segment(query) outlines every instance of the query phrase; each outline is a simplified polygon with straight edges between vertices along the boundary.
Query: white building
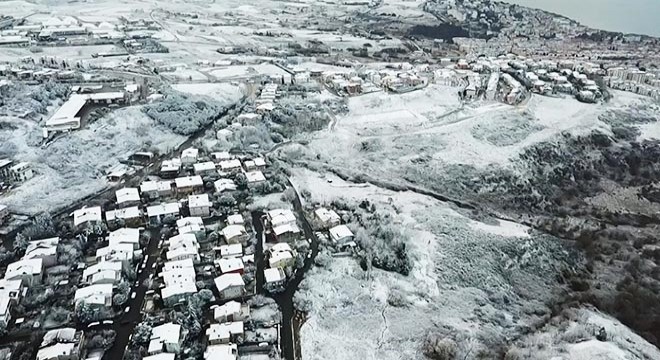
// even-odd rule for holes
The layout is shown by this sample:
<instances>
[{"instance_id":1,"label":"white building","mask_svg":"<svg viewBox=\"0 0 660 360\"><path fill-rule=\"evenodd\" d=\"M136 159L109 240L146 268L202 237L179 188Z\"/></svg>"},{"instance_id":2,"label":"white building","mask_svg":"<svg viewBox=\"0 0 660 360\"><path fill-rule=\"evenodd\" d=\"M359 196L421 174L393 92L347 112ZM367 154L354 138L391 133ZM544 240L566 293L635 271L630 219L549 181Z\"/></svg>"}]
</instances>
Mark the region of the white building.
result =
<instances>
[{"instance_id":1,"label":"white building","mask_svg":"<svg viewBox=\"0 0 660 360\"><path fill-rule=\"evenodd\" d=\"M83 302L90 305L110 307L112 304L112 298L113 284L96 284L81 288L76 290L74 298L76 306L78 306Z\"/></svg>"},{"instance_id":2,"label":"white building","mask_svg":"<svg viewBox=\"0 0 660 360\"><path fill-rule=\"evenodd\" d=\"M220 169L224 172L238 172L242 169L241 162L237 159L231 159L229 160L224 160L219 162Z\"/></svg>"},{"instance_id":3,"label":"white building","mask_svg":"<svg viewBox=\"0 0 660 360\"><path fill-rule=\"evenodd\" d=\"M264 175L261 171L257 170L253 171L247 172L245 174L248 184L253 185L254 185L265 182L266 180L265 176Z\"/></svg>"},{"instance_id":4,"label":"white building","mask_svg":"<svg viewBox=\"0 0 660 360\"><path fill-rule=\"evenodd\" d=\"M152 328L151 340L148 346L148 354L153 355L164 352L171 353L179 353L183 336L181 325L172 323L166 323Z\"/></svg>"},{"instance_id":5,"label":"white building","mask_svg":"<svg viewBox=\"0 0 660 360\"><path fill-rule=\"evenodd\" d=\"M140 186L140 191L142 195L154 198L160 197L164 197L169 196L173 194L172 187L172 183L169 181L144 181Z\"/></svg>"},{"instance_id":6,"label":"white building","mask_svg":"<svg viewBox=\"0 0 660 360\"><path fill-rule=\"evenodd\" d=\"M29 287L41 283L43 275L43 260L40 258L36 258L32 259L22 259L8 265L4 277L7 280L21 280L24 285Z\"/></svg>"},{"instance_id":7,"label":"white building","mask_svg":"<svg viewBox=\"0 0 660 360\"><path fill-rule=\"evenodd\" d=\"M98 262L103 261L116 261L123 262L125 266L131 264L133 260L136 253L141 253L141 250L136 250L132 244L123 243L119 244L114 244L104 247L97 249L96 254L96 259Z\"/></svg>"},{"instance_id":8,"label":"white building","mask_svg":"<svg viewBox=\"0 0 660 360\"><path fill-rule=\"evenodd\" d=\"M83 280L88 283L93 284L113 284L118 283L121 279L123 263L118 261L102 261L87 268L83 272Z\"/></svg>"},{"instance_id":9,"label":"white building","mask_svg":"<svg viewBox=\"0 0 660 360\"><path fill-rule=\"evenodd\" d=\"M269 250L269 267L274 268L278 267L283 268L293 265L295 261L291 247L286 243L279 243L272 246Z\"/></svg>"},{"instance_id":10,"label":"white building","mask_svg":"<svg viewBox=\"0 0 660 360\"><path fill-rule=\"evenodd\" d=\"M141 358L144 360L175 360L176 354L172 353L159 353L159 354L148 356Z\"/></svg>"},{"instance_id":11,"label":"white building","mask_svg":"<svg viewBox=\"0 0 660 360\"><path fill-rule=\"evenodd\" d=\"M242 259L239 257L229 257L223 258L216 260L216 262L222 274L233 273L237 273L242 275L244 271L244 265Z\"/></svg>"},{"instance_id":12,"label":"white building","mask_svg":"<svg viewBox=\"0 0 660 360\"><path fill-rule=\"evenodd\" d=\"M210 161L206 162L198 163L193 164L194 174L202 176L206 175L217 174L217 171L214 163Z\"/></svg>"},{"instance_id":13,"label":"white building","mask_svg":"<svg viewBox=\"0 0 660 360\"><path fill-rule=\"evenodd\" d=\"M147 214L149 221L154 222L161 222L164 217L170 215L175 217L179 215L179 203L175 202L171 203L166 203L147 207Z\"/></svg>"},{"instance_id":14,"label":"white building","mask_svg":"<svg viewBox=\"0 0 660 360\"><path fill-rule=\"evenodd\" d=\"M219 251L221 258L243 257L243 245L239 243L237 243L235 244L222 245L217 248L217 251Z\"/></svg>"},{"instance_id":15,"label":"white building","mask_svg":"<svg viewBox=\"0 0 660 360\"><path fill-rule=\"evenodd\" d=\"M245 227L242 225L229 225L221 230L221 234L224 238L227 244L232 244L241 243L247 240L248 236Z\"/></svg>"},{"instance_id":16,"label":"white building","mask_svg":"<svg viewBox=\"0 0 660 360\"><path fill-rule=\"evenodd\" d=\"M29 163L25 162L21 162L11 167L9 171L11 179L15 182L23 182L28 180L34 177L34 173Z\"/></svg>"},{"instance_id":17,"label":"white building","mask_svg":"<svg viewBox=\"0 0 660 360\"><path fill-rule=\"evenodd\" d=\"M102 222L102 212L101 207L97 206L97 207L84 208L77 210L73 212L74 222L74 226L78 227L79 226L88 223L98 222Z\"/></svg>"},{"instance_id":18,"label":"white building","mask_svg":"<svg viewBox=\"0 0 660 360\"><path fill-rule=\"evenodd\" d=\"M59 237L45 239L32 241L29 242L23 259L32 259L41 258L43 261L43 267L49 267L55 265L57 262L57 247L60 241Z\"/></svg>"},{"instance_id":19,"label":"white building","mask_svg":"<svg viewBox=\"0 0 660 360\"><path fill-rule=\"evenodd\" d=\"M126 223L135 225L141 223L142 214L138 206L134 206L125 208L107 211L105 214L106 220L108 222L122 220Z\"/></svg>"},{"instance_id":20,"label":"white building","mask_svg":"<svg viewBox=\"0 0 660 360\"><path fill-rule=\"evenodd\" d=\"M236 321L232 322L219 324L211 324L206 333L209 345L226 344L240 342L244 336L244 325L242 321Z\"/></svg>"},{"instance_id":21,"label":"white building","mask_svg":"<svg viewBox=\"0 0 660 360\"><path fill-rule=\"evenodd\" d=\"M194 217L208 217L210 214L210 209L212 205L209 199L208 194L203 194L199 195L190 195L188 199L188 204L190 215Z\"/></svg>"},{"instance_id":22,"label":"white building","mask_svg":"<svg viewBox=\"0 0 660 360\"><path fill-rule=\"evenodd\" d=\"M228 225L242 225L244 224L244 220L242 216L243 215L237 214L231 214L233 215L229 215L226 220Z\"/></svg>"},{"instance_id":23,"label":"white building","mask_svg":"<svg viewBox=\"0 0 660 360\"><path fill-rule=\"evenodd\" d=\"M181 177L175 179L175 182L177 193L182 194L190 194L198 190L202 190L204 185L202 177L198 175L193 176Z\"/></svg>"},{"instance_id":24,"label":"white building","mask_svg":"<svg viewBox=\"0 0 660 360\"><path fill-rule=\"evenodd\" d=\"M220 323L228 322L241 321L246 320L249 316L249 305L240 303L232 300L214 309L214 319Z\"/></svg>"},{"instance_id":25,"label":"white building","mask_svg":"<svg viewBox=\"0 0 660 360\"><path fill-rule=\"evenodd\" d=\"M323 228L330 228L339 225L341 221L340 216L333 210L325 208L318 208L314 213L317 220L322 227Z\"/></svg>"},{"instance_id":26,"label":"white building","mask_svg":"<svg viewBox=\"0 0 660 360\"><path fill-rule=\"evenodd\" d=\"M244 294L245 290L245 284L241 275L236 273L231 273L227 274L224 274L214 279L214 281L221 298L226 300L240 297Z\"/></svg>"},{"instance_id":27,"label":"white building","mask_svg":"<svg viewBox=\"0 0 660 360\"><path fill-rule=\"evenodd\" d=\"M0 297L0 325L4 326L5 327L10 323L11 319L11 310L14 304L9 297Z\"/></svg>"},{"instance_id":28,"label":"white building","mask_svg":"<svg viewBox=\"0 0 660 360\"><path fill-rule=\"evenodd\" d=\"M334 227L329 230L330 236L333 241L340 244L344 244L353 241L354 235L350 229L345 225L339 225Z\"/></svg>"},{"instance_id":29,"label":"white building","mask_svg":"<svg viewBox=\"0 0 660 360\"><path fill-rule=\"evenodd\" d=\"M205 227L203 221L200 217L185 217L185 218L178 219L176 223L179 234L193 234L199 237L204 235L205 231Z\"/></svg>"},{"instance_id":30,"label":"white building","mask_svg":"<svg viewBox=\"0 0 660 360\"><path fill-rule=\"evenodd\" d=\"M199 151L198 149L194 148L190 148L183 150L181 156L181 162L185 165L191 165L197 162Z\"/></svg>"},{"instance_id":31,"label":"white building","mask_svg":"<svg viewBox=\"0 0 660 360\"><path fill-rule=\"evenodd\" d=\"M236 360L238 356L237 344L219 344L217 345L212 345L207 347L204 354L204 360ZM145 359L146 360L171 360L169 359Z\"/></svg>"},{"instance_id":32,"label":"white building","mask_svg":"<svg viewBox=\"0 0 660 360\"><path fill-rule=\"evenodd\" d=\"M297 220L294 214L291 210L287 209L275 209L267 212L267 217L270 223L273 228L281 225L288 224L295 224Z\"/></svg>"},{"instance_id":33,"label":"white building","mask_svg":"<svg viewBox=\"0 0 660 360\"><path fill-rule=\"evenodd\" d=\"M276 290L280 288L285 284L286 278L284 271L280 268L268 268L264 269L264 273L265 281L264 288L270 291Z\"/></svg>"},{"instance_id":34,"label":"white building","mask_svg":"<svg viewBox=\"0 0 660 360\"><path fill-rule=\"evenodd\" d=\"M224 179L224 178L218 180L214 182L214 187L216 192L220 193L226 191L233 191L237 190L237 186L232 179Z\"/></svg>"},{"instance_id":35,"label":"white building","mask_svg":"<svg viewBox=\"0 0 660 360\"><path fill-rule=\"evenodd\" d=\"M121 206L135 205L140 203L140 198L139 193L137 188L123 188L116 191L117 204Z\"/></svg>"},{"instance_id":36,"label":"white building","mask_svg":"<svg viewBox=\"0 0 660 360\"><path fill-rule=\"evenodd\" d=\"M111 246L115 246L119 244L131 244L135 250L139 249L140 247L139 241L140 237L140 230L136 228L120 228L120 229L110 232L108 237L109 245Z\"/></svg>"}]
</instances>

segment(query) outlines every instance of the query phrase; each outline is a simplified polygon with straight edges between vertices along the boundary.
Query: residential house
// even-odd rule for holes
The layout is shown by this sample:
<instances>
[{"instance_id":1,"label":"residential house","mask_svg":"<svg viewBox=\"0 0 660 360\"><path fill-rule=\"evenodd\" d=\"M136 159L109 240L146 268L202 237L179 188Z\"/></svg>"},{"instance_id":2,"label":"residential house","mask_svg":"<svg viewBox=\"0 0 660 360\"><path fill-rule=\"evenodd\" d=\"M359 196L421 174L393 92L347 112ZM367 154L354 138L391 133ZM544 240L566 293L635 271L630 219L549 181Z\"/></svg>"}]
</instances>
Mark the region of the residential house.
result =
<instances>
[{"instance_id":1,"label":"residential house","mask_svg":"<svg viewBox=\"0 0 660 360\"><path fill-rule=\"evenodd\" d=\"M26 181L30 179L35 175L29 163L25 162L21 162L13 166L9 169L10 179L15 182L22 182Z\"/></svg>"},{"instance_id":2,"label":"residential house","mask_svg":"<svg viewBox=\"0 0 660 360\"><path fill-rule=\"evenodd\" d=\"M32 259L41 258L43 261L43 266L48 267L53 266L57 264L57 247L60 241L59 237L45 239L32 241L29 242L23 259Z\"/></svg>"},{"instance_id":3,"label":"residential house","mask_svg":"<svg viewBox=\"0 0 660 360\"><path fill-rule=\"evenodd\" d=\"M179 234L194 234L198 240L205 237L205 227L203 222L200 217L185 217L185 218L178 219L176 223Z\"/></svg>"},{"instance_id":4,"label":"residential house","mask_svg":"<svg viewBox=\"0 0 660 360\"><path fill-rule=\"evenodd\" d=\"M243 296L245 292L245 284L241 275L236 273L230 273L228 274L224 274L214 279L215 285L220 295L220 298L225 300L234 299Z\"/></svg>"},{"instance_id":5,"label":"residential house","mask_svg":"<svg viewBox=\"0 0 660 360\"><path fill-rule=\"evenodd\" d=\"M12 316L11 318L11 313L12 309L15 304L16 303L12 302L10 298L6 297L0 297L0 326L5 327L10 323Z\"/></svg>"},{"instance_id":6,"label":"residential house","mask_svg":"<svg viewBox=\"0 0 660 360\"><path fill-rule=\"evenodd\" d=\"M22 259L8 265L4 277L7 280L21 280L24 285L28 287L42 283L43 271L44 267L42 258L35 258L33 259Z\"/></svg>"},{"instance_id":7,"label":"residential house","mask_svg":"<svg viewBox=\"0 0 660 360\"><path fill-rule=\"evenodd\" d=\"M140 191L143 197L154 198L171 196L173 194L172 183L171 181L144 181L140 186Z\"/></svg>"},{"instance_id":8,"label":"residential house","mask_svg":"<svg viewBox=\"0 0 660 360\"><path fill-rule=\"evenodd\" d=\"M175 360L176 354L172 353L159 353L159 354L143 357L142 360Z\"/></svg>"},{"instance_id":9,"label":"residential house","mask_svg":"<svg viewBox=\"0 0 660 360\"><path fill-rule=\"evenodd\" d=\"M256 185L261 183L265 183L266 179L264 175L261 171L258 170L252 171L244 173L245 176L249 185Z\"/></svg>"},{"instance_id":10,"label":"residential house","mask_svg":"<svg viewBox=\"0 0 660 360\"><path fill-rule=\"evenodd\" d=\"M282 268L277 267L275 268L270 268L264 269L264 277L265 279L264 288L269 291L273 291L278 289L285 285L286 280L286 276Z\"/></svg>"},{"instance_id":11,"label":"residential house","mask_svg":"<svg viewBox=\"0 0 660 360\"><path fill-rule=\"evenodd\" d=\"M354 236L351 230L345 225L339 225L334 227L329 230L330 238L335 242L341 244L345 244L354 240Z\"/></svg>"},{"instance_id":12,"label":"residential house","mask_svg":"<svg viewBox=\"0 0 660 360\"><path fill-rule=\"evenodd\" d=\"M12 302L16 303L20 302L20 299L23 294L24 288L22 279L10 280L3 278L0 281L0 298L9 298Z\"/></svg>"},{"instance_id":13,"label":"residential house","mask_svg":"<svg viewBox=\"0 0 660 360\"><path fill-rule=\"evenodd\" d=\"M140 198L139 193L137 188L123 188L116 191L117 205L124 207L125 206L134 205L138 205L140 202Z\"/></svg>"},{"instance_id":14,"label":"residential house","mask_svg":"<svg viewBox=\"0 0 660 360\"><path fill-rule=\"evenodd\" d=\"M177 354L180 350L181 344L185 335L182 331L181 325L172 323L166 323L152 328L151 339L148 346L148 355L155 355L164 352Z\"/></svg>"},{"instance_id":15,"label":"residential house","mask_svg":"<svg viewBox=\"0 0 660 360\"><path fill-rule=\"evenodd\" d=\"M0 180L5 180L10 179L10 169L13 163L13 161L5 158L1 158L3 159L0 159Z\"/></svg>"},{"instance_id":16,"label":"residential house","mask_svg":"<svg viewBox=\"0 0 660 360\"><path fill-rule=\"evenodd\" d=\"M194 174L196 175L205 176L210 175L217 174L217 171L214 163L210 161L207 162L197 163L196 162L193 166Z\"/></svg>"},{"instance_id":17,"label":"residential house","mask_svg":"<svg viewBox=\"0 0 660 360\"><path fill-rule=\"evenodd\" d=\"M226 220L228 225L242 225L244 224L244 220L242 216L243 215L237 214L231 214L233 215L229 215Z\"/></svg>"},{"instance_id":18,"label":"residential house","mask_svg":"<svg viewBox=\"0 0 660 360\"><path fill-rule=\"evenodd\" d=\"M90 223L98 223L102 222L102 211L100 206L95 207L84 208L77 210L73 212L74 226L77 227Z\"/></svg>"},{"instance_id":19,"label":"residential house","mask_svg":"<svg viewBox=\"0 0 660 360\"><path fill-rule=\"evenodd\" d=\"M246 230L243 225L229 225L221 230L221 234L224 238L227 244L231 244L242 243L248 239L248 235Z\"/></svg>"},{"instance_id":20,"label":"residential house","mask_svg":"<svg viewBox=\"0 0 660 360\"><path fill-rule=\"evenodd\" d=\"M241 163L238 159L230 159L228 160L224 160L219 162L219 165L222 172L229 173L236 173L240 172L242 168Z\"/></svg>"},{"instance_id":21,"label":"residential house","mask_svg":"<svg viewBox=\"0 0 660 360\"><path fill-rule=\"evenodd\" d=\"M94 306L108 307L112 306L113 284L96 284L81 288L75 291L74 299L76 307L83 303Z\"/></svg>"},{"instance_id":22,"label":"residential house","mask_svg":"<svg viewBox=\"0 0 660 360\"><path fill-rule=\"evenodd\" d=\"M131 244L135 250L140 249L140 242L139 244L140 236L140 230L136 228L120 228L120 229L110 232L108 237L109 245L114 246L120 244Z\"/></svg>"},{"instance_id":23,"label":"residential house","mask_svg":"<svg viewBox=\"0 0 660 360\"><path fill-rule=\"evenodd\" d=\"M214 309L214 318L217 322L221 323L247 320L249 316L249 305L240 303L232 300Z\"/></svg>"},{"instance_id":24,"label":"residential house","mask_svg":"<svg viewBox=\"0 0 660 360\"><path fill-rule=\"evenodd\" d=\"M221 258L243 257L243 245L239 243L235 244L221 245L216 249L219 253Z\"/></svg>"},{"instance_id":25,"label":"residential house","mask_svg":"<svg viewBox=\"0 0 660 360\"><path fill-rule=\"evenodd\" d=\"M37 352L36 359L39 360L78 360L85 357L85 349L83 345L84 337L82 331L78 331L73 328L60 328L62 329L49 330L44 336L41 343L40 348Z\"/></svg>"},{"instance_id":26,"label":"residential house","mask_svg":"<svg viewBox=\"0 0 660 360\"><path fill-rule=\"evenodd\" d=\"M82 280L90 284L116 284L121 280L122 276L123 263L119 261L102 261L93 265L92 265L84 270Z\"/></svg>"},{"instance_id":27,"label":"residential house","mask_svg":"<svg viewBox=\"0 0 660 360\"><path fill-rule=\"evenodd\" d=\"M195 148L189 148L183 150L181 156L181 162L185 165L191 165L197 162L199 153L199 150Z\"/></svg>"},{"instance_id":28,"label":"residential house","mask_svg":"<svg viewBox=\"0 0 660 360\"><path fill-rule=\"evenodd\" d=\"M296 224L297 220L294 214L291 210L287 209L275 209L267 212L267 218L272 228L282 225L287 224Z\"/></svg>"},{"instance_id":29,"label":"residential house","mask_svg":"<svg viewBox=\"0 0 660 360\"><path fill-rule=\"evenodd\" d=\"M188 202L189 212L191 216L204 217L208 217L210 214L210 209L212 205L209 199L208 194L203 194L199 195L189 195Z\"/></svg>"},{"instance_id":30,"label":"residential house","mask_svg":"<svg viewBox=\"0 0 660 360\"><path fill-rule=\"evenodd\" d=\"M195 279L193 278L183 282L174 284L161 289L161 297L163 301L166 306L172 306L177 303L183 300L187 297L197 292L198 290L195 284Z\"/></svg>"},{"instance_id":31,"label":"residential house","mask_svg":"<svg viewBox=\"0 0 660 360\"><path fill-rule=\"evenodd\" d=\"M167 203L155 205L147 207L147 217L151 223L160 223L164 217L168 216L172 216L177 217L179 214L179 210L180 210L178 201L171 203Z\"/></svg>"},{"instance_id":32,"label":"residential house","mask_svg":"<svg viewBox=\"0 0 660 360\"><path fill-rule=\"evenodd\" d=\"M116 221L122 221L125 226L140 226L142 223L142 213L138 207L139 206L134 206L125 208L107 211L105 214L106 220L109 223Z\"/></svg>"},{"instance_id":33,"label":"residential house","mask_svg":"<svg viewBox=\"0 0 660 360\"><path fill-rule=\"evenodd\" d=\"M191 194L197 191L202 191L204 185L202 177L198 175L194 175L196 176L192 176L180 177L175 179L175 183L177 194L184 195Z\"/></svg>"},{"instance_id":34,"label":"residential house","mask_svg":"<svg viewBox=\"0 0 660 360\"><path fill-rule=\"evenodd\" d=\"M191 259L195 261L199 261L199 245L194 234L187 233L189 234L180 234L172 237L168 240L169 246L166 256L168 261L176 261L180 260Z\"/></svg>"},{"instance_id":35,"label":"residential house","mask_svg":"<svg viewBox=\"0 0 660 360\"><path fill-rule=\"evenodd\" d=\"M207 347L204 354L204 360L236 360L238 356L237 344L219 344L217 345L212 345ZM167 359L145 359L143 360L169 360Z\"/></svg>"},{"instance_id":36,"label":"residential house","mask_svg":"<svg viewBox=\"0 0 660 360\"><path fill-rule=\"evenodd\" d=\"M165 262L163 265L163 272L170 271L174 271L179 269L183 269L190 268L194 269L194 263L192 259L182 259L184 260L171 261Z\"/></svg>"},{"instance_id":37,"label":"residential house","mask_svg":"<svg viewBox=\"0 0 660 360\"><path fill-rule=\"evenodd\" d=\"M211 324L206 333L209 345L227 344L232 343L242 342L244 335L244 325L242 321L235 321L233 322L218 324Z\"/></svg>"},{"instance_id":38,"label":"residential house","mask_svg":"<svg viewBox=\"0 0 660 360\"><path fill-rule=\"evenodd\" d=\"M226 258L222 258L216 261L217 264L222 274L237 273L243 275L244 271L244 263L240 257L230 257Z\"/></svg>"},{"instance_id":39,"label":"residential house","mask_svg":"<svg viewBox=\"0 0 660 360\"><path fill-rule=\"evenodd\" d=\"M133 244L123 243L113 244L97 249L96 254L96 262L107 261L119 261L124 263L124 267L130 265L134 259L136 252L138 255L141 251L135 249Z\"/></svg>"},{"instance_id":40,"label":"residential house","mask_svg":"<svg viewBox=\"0 0 660 360\"><path fill-rule=\"evenodd\" d=\"M330 228L339 225L341 221L340 217L334 210L330 210L326 208L320 208L314 211L314 216L315 214L315 219L321 228Z\"/></svg>"},{"instance_id":41,"label":"residential house","mask_svg":"<svg viewBox=\"0 0 660 360\"><path fill-rule=\"evenodd\" d=\"M214 187L216 192L219 193L227 191L233 191L237 190L237 186L233 180L229 179L224 179L224 178L218 180L214 182Z\"/></svg>"},{"instance_id":42,"label":"residential house","mask_svg":"<svg viewBox=\"0 0 660 360\"><path fill-rule=\"evenodd\" d=\"M292 242L300 238L301 231L295 223L286 223L273 227L273 233L277 240L283 242Z\"/></svg>"},{"instance_id":43,"label":"residential house","mask_svg":"<svg viewBox=\"0 0 660 360\"><path fill-rule=\"evenodd\" d=\"M214 162L218 162L232 159L233 157L230 153L225 151L226 152L215 152L210 154L211 158Z\"/></svg>"},{"instance_id":44,"label":"residential house","mask_svg":"<svg viewBox=\"0 0 660 360\"><path fill-rule=\"evenodd\" d=\"M181 169L182 164L182 160L178 158L174 158L170 160L166 160L162 161L160 171L160 176L163 178L169 179L177 177Z\"/></svg>"},{"instance_id":45,"label":"residential house","mask_svg":"<svg viewBox=\"0 0 660 360\"><path fill-rule=\"evenodd\" d=\"M295 263L295 259L291 247L286 243L280 243L273 245L269 251L269 257L268 259L269 263L269 267L274 268L285 268L291 266Z\"/></svg>"}]
</instances>

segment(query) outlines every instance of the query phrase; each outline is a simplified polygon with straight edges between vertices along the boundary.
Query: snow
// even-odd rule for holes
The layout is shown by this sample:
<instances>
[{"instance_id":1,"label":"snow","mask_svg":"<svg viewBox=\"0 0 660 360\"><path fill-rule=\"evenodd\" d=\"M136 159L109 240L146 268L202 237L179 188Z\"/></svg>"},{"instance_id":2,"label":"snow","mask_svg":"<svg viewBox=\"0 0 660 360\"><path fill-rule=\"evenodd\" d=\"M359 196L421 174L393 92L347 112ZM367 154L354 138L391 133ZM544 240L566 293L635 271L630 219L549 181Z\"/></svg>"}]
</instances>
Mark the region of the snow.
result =
<instances>
[{"instance_id":1,"label":"snow","mask_svg":"<svg viewBox=\"0 0 660 360\"><path fill-rule=\"evenodd\" d=\"M224 102L234 102L239 100L241 93L238 87L233 85L220 83L197 83L193 84L175 84L171 86L178 91L195 95L205 95L215 99L218 99Z\"/></svg>"}]
</instances>

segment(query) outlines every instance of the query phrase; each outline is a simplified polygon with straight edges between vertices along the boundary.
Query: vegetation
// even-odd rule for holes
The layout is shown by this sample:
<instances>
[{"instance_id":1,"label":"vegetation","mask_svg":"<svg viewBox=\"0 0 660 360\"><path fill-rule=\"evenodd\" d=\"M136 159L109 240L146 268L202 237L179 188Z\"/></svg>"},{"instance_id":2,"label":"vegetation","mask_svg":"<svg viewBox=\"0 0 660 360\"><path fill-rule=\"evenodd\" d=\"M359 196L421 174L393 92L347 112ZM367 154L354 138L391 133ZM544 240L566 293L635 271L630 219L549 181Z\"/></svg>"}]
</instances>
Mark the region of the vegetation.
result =
<instances>
[{"instance_id":1,"label":"vegetation","mask_svg":"<svg viewBox=\"0 0 660 360\"><path fill-rule=\"evenodd\" d=\"M164 93L164 97L162 101L146 105L143 110L148 116L171 130L177 134L188 136L210 125L218 116L223 111L222 107L206 98L185 94L168 89Z\"/></svg>"}]
</instances>

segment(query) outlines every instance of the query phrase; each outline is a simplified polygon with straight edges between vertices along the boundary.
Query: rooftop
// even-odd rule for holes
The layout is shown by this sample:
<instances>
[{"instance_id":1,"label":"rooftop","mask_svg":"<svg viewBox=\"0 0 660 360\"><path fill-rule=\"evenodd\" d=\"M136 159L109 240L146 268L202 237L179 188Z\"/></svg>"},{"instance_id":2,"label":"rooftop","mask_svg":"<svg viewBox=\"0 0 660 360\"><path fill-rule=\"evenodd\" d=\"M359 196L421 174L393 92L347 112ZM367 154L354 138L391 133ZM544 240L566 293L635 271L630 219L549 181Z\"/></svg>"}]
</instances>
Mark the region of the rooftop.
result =
<instances>
[{"instance_id":1,"label":"rooftop","mask_svg":"<svg viewBox=\"0 0 660 360\"><path fill-rule=\"evenodd\" d=\"M216 287L218 291L222 291L228 288L235 286L244 286L245 284L241 275L236 273L230 273L228 274L224 274L218 277L214 280Z\"/></svg>"}]
</instances>

